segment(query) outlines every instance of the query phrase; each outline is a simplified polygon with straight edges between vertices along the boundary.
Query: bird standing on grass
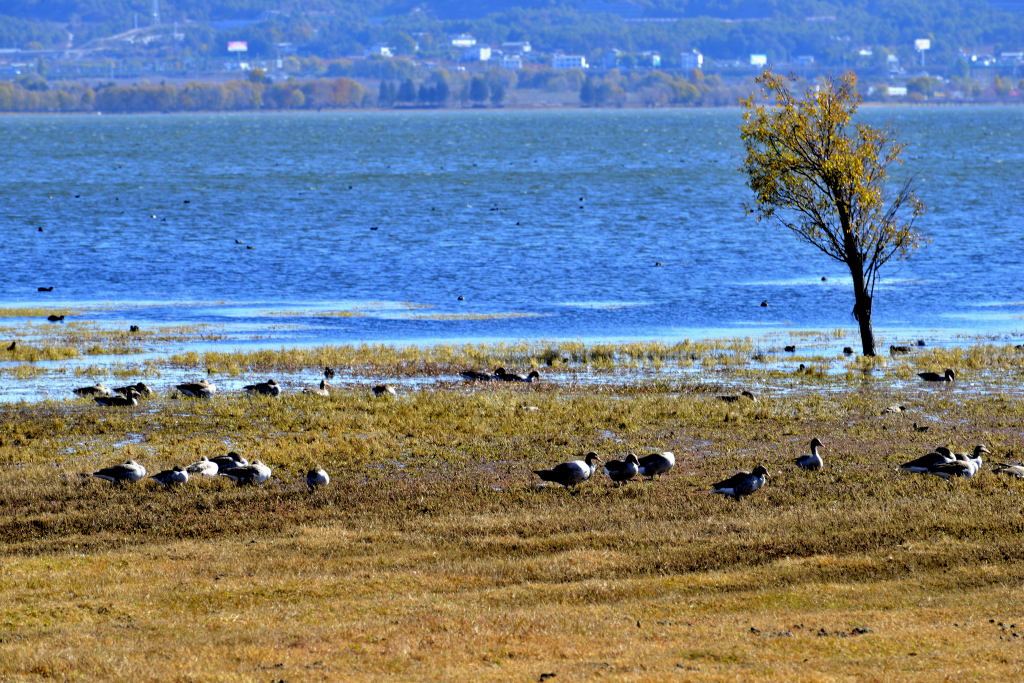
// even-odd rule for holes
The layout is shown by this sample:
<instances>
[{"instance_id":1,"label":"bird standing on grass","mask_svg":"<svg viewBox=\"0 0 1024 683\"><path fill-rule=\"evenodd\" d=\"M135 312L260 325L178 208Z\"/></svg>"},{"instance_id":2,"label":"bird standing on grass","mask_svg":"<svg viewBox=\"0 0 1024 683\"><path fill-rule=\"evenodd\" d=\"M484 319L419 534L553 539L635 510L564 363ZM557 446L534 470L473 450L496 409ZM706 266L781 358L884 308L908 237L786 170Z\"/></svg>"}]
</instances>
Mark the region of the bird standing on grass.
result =
<instances>
[{"instance_id":1,"label":"bird standing on grass","mask_svg":"<svg viewBox=\"0 0 1024 683\"><path fill-rule=\"evenodd\" d=\"M602 460L593 452L586 453L585 460L575 460L559 464L551 469L532 471L543 480L559 484L566 488L575 487L589 479L594 472L596 467L594 463Z\"/></svg>"},{"instance_id":2,"label":"bird standing on grass","mask_svg":"<svg viewBox=\"0 0 1024 683\"><path fill-rule=\"evenodd\" d=\"M610 479L616 483L616 486L626 483L637 475L639 471L639 462L635 454L629 452L624 460L610 460L605 465L604 470Z\"/></svg>"},{"instance_id":3,"label":"bird standing on grass","mask_svg":"<svg viewBox=\"0 0 1024 683\"><path fill-rule=\"evenodd\" d=\"M136 483L147 475L145 467L139 464L132 459L128 459L125 463L104 468L92 473L91 476L105 480L116 484L129 483Z\"/></svg>"},{"instance_id":4,"label":"bird standing on grass","mask_svg":"<svg viewBox=\"0 0 1024 683\"><path fill-rule=\"evenodd\" d=\"M372 387L372 391L375 397L396 397L397 393L394 387L388 384L381 384Z\"/></svg>"},{"instance_id":5,"label":"bird standing on grass","mask_svg":"<svg viewBox=\"0 0 1024 683\"><path fill-rule=\"evenodd\" d=\"M308 470L306 477L306 484L310 491L312 491L319 487L325 486L330 483L330 477L324 469L318 467Z\"/></svg>"},{"instance_id":6,"label":"bird standing on grass","mask_svg":"<svg viewBox=\"0 0 1024 683\"><path fill-rule=\"evenodd\" d=\"M666 473L675 466L675 457L673 453L668 451L645 456L638 460L638 472L642 476L652 480L658 475Z\"/></svg>"},{"instance_id":7,"label":"bird standing on grass","mask_svg":"<svg viewBox=\"0 0 1024 683\"><path fill-rule=\"evenodd\" d=\"M759 465L750 472L740 472L727 479L713 485L712 493L729 496L738 501L760 489L765 483L769 475L765 467Z\"/></svg>"},{"instance_id":8,"label":"bird standing on grass","mask_svg":"<svg viewBox=\"0 0 1024 683\"><path fill-rule=\"evenodd\" d=\"M816 471L821 470L823 466L823 461L817 450L824 446L816 436L811 440L810 445L811 453L800 456L794 460L795 464L800 468L805 470Z\"/></svg>"}]
</instances>

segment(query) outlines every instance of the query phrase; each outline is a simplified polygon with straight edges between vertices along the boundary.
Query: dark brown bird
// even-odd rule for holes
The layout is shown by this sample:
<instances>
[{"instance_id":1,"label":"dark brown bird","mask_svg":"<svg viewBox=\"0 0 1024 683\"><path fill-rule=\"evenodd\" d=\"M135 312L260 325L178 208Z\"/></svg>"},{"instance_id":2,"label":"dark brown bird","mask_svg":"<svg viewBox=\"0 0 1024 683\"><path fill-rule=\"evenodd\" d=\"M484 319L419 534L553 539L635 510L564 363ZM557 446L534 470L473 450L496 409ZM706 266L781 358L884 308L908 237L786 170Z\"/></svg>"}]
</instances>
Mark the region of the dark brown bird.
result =
<instances>
[{"instance_id":1,"label":"dark brown bird","mask_svg":"<svg viewBox=\"0 0 1024 683\"><path fill-rule=\"evenodd\" d=\"M389 396L394 397L398 395L394 387L388 384L381 384L373 387L372 390L374 396L379 397Z\"/></svg>"},{"instance_id":2,"label":"dark brown bird","mask_svg":"<svg viewBox=\"0 0 1024 683\"><path fill-rule=\"evenodd\" d=\"M53 286L48 286L50 287L37 287L37 291L40 292L52 292L54 288Z\"/></svg>"},{"instance_id":3,"label":"dark brown bird","mask_svg":"<svg viewBox=\"0 0 1024 683\"><path fill-rule=\"evenodd\" d=\"M64 315L51 314L46 319L51 322L56 322L63 321L65 317Z\"/></svg>"},{"instance_id":4,"label":"dark brown bird","mask_svg":"<svg viewBox=\"0 0 1024 683\"><path fill-rule=\"evenodd\" d=\"M12 341L10 345L7 347L7 351L13 351L16 349L17 343L16 341Z\"/></svg>"}]
</instances>

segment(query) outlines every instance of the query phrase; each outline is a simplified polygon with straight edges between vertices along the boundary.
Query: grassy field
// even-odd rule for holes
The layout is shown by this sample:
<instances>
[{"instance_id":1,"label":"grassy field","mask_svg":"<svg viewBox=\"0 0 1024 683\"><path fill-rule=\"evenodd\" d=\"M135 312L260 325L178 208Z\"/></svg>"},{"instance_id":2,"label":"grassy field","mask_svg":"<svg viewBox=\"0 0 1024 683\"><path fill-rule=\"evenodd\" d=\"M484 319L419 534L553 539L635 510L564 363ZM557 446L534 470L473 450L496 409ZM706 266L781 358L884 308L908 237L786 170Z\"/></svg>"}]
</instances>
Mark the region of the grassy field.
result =
<instances>
[{"instance_id":1,"label":"grassy field","mask_svg":"<svg viewBox=\"0 0 1024 683\"><path fill-rule=\"evenodd\" d=\"M922 352L919 356L837 374L784 372L706 359L761 352L736 343L722 348L671 349L674 359L704 366L692 379L519 384L441 384L378 400L364 389L346 388L326 397L292 394L275 399L227 395L205 402L162 393L133 409L104 409L85 399L0 406L0 680L68 679L199 680L536 680L550 672L562 680L769 679L1016 679L1024 661L1024 606L1018 596L1024 575L1024 484L984 470L973 479L950 482L896 471L897 464L945 443L965 451L983 442L998 462L1024 457L1024 399L1006 387L1020 385L1022 353L1009 345ZM119 488L81 474L133 457L153 472L232 450L270 464L275 476L262 487L240 488L223 479L194 482L169 492L148 481ZM671 449L678 466L662 479L613 488L600 473L574 496L556 486L539 486L532 472L590 451L607 458ZM708 493L711 482L760 463L773 475L765 489L739 503ZM287 368L324 359L283 352L242 358L197 357L205 366ZM392 375L468 357L487 368L495 357L462 349L459 356L437 349L427 358L396 357ZM586 361L600 368L659 361L654 349L607 348ZM825 471L806 473L791 465L814 435L824 442ZM954 386L929 386L911 381L917 367L958 369ZM306 492L303 473L315 463L329 470L334 481L322 491ZM759 398L725 404L717 395L742 380ZM570 363L572 353L557 353L552 364ZM387 368L382 355L362 365ZM906 411L883 414L894 403Z\"/></svg>"}]
</instances>

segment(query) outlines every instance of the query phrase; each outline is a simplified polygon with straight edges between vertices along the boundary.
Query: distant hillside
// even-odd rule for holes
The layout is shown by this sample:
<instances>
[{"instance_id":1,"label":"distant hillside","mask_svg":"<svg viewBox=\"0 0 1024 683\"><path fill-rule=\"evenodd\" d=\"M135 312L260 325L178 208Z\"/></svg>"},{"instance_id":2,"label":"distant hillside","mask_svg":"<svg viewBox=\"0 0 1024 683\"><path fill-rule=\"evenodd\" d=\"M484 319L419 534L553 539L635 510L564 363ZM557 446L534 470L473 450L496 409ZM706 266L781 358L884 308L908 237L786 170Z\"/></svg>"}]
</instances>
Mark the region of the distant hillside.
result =
<instances>
[{"instance_id":1,"label":"distant hillside","mask_svg":"<svg viewBox=\"0 0 1024 683\"><path fill-rule=\"evenodd\" d=\"M660 51L670 66L679 53L696 47L711 57L739 60L753 52L766 54L782 62L805 54L820 62L842 64L862 48L882 48L912 59L914 38L932 39L931 59L952 61L959 48L983 46L996 52L1024 50L1024 2L1013 0L974 1L934 0L850 0L844 3L814 0L493 0L363 0L159 0L159 22L177 25L184 37L178 39L192 56L222 56L228 40L247 40L252 56L274 56L284 43L298 55L329 58L361 54L375 44L389 45L396 54L435 58L453 57L449 35L468 31L485 44L527 40L540 52L564 51L594 56L615 48L626 51ZM5 0L0 6L0 48L48 48L79 47L154 22L152 0ZM138 52L160 56L160 44L132 45Z\"/></svg>"}]
</instances>

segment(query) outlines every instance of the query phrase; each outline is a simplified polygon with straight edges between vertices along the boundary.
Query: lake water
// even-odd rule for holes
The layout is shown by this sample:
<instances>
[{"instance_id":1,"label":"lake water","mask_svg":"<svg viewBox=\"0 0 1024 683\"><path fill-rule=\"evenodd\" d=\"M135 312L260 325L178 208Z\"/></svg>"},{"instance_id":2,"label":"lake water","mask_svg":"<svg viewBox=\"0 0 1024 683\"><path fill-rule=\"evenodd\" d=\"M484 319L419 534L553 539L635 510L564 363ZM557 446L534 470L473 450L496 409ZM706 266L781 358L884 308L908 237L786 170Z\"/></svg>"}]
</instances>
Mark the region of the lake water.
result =
<instances>
[{"instance_id":1,"label":"lake water","mask_svg":"<svg viewBox=\"0 0 1024 683\"><path fill-rule=\"evenodd\" d=\"M532 339L669 340L801 329L854 329L849 273L774 225L758 224L742 210L750 195L742 177L739 110L674 110L670 111L452 112L0 118L0 231L3 235L0 306L96 305L87 318L110 323L206 322L262 336L267 345L370 342L413 343ZM911 173L929 210L919 224L932 242L908 261L890 264L876 293L875 322L883 343L925 335L940 339L979 334L1009 337L1024 328L1021 261L1024 254L1024 108L866 108L864 120L891 125L908 146L902 172Z\"/></svg>"}]
</instances>

